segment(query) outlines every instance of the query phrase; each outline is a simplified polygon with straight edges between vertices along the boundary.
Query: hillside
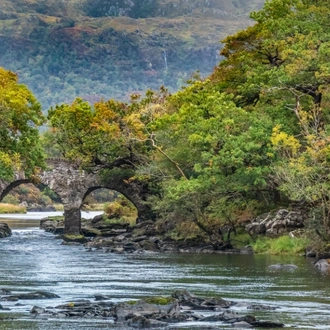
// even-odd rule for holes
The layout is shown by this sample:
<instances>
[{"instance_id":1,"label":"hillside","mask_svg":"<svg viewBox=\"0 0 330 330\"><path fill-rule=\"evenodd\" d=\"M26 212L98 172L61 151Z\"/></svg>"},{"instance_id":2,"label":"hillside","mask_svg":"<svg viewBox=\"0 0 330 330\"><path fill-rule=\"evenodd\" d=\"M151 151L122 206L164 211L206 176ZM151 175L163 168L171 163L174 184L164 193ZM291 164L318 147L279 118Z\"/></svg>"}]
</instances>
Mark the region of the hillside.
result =
<instances>
[{"instance_id":1,"label":"hillside","mask_svg":"<svg viewBox=\"0 0 330 330\"><path fill-rule=\"evenodd\" d=\"M180 86L198 69L203 76L210 73L219 60L220 40L227 35L245 27L251 23L248 17L250 11L260 8L265 0L120 0L2 0L0 4L0 65L18 73L22 82L26 83L42 103L45 110L50 106L60 102L71 102L75 97L80 96L92 101L101 98L126 98L130 93L142 91L149 87L156 88L163 84L174 90Z\"/></svg>"}]
</instances>

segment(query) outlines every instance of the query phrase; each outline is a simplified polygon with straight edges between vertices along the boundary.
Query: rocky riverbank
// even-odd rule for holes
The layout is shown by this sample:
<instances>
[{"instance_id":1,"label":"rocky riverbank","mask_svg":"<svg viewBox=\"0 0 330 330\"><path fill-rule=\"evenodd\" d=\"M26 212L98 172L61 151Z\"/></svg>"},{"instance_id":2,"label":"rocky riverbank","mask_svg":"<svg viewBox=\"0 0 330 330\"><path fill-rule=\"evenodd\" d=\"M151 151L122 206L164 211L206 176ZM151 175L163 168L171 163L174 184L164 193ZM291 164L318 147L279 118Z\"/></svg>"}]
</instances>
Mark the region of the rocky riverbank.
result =
<instances>
[{"instance_id":1,"label":"rocky riverbank","mask_svg":"<svg viewBox=\"0 0 330 330\"><path fill-rule=\"evenodd\" d=\"M82 236L74 237L64 235L64 221L62 217L46 218L40 221L40 228L57 235L57 238L63 239L63 244L69 245L84 244L88 252L100 250L110 253L122 254L129 253L141 254L144 253L194 253L217 254L253 254L253 249L249 246L240 249L215 250L213 246L204 242L203 240L188 240L176 241L169 239L165 239L158 233L156 223L152 221L145 221L131 227L129 223L121 222L111 222L104 220L103 215L99 215L91 220L82 219ZM306 257L316 258L315 267L326 273L330 272L330 260L328 255L316 255L314 253L305 254ZM296 269L296 265L284 265L281 264L268 266L270 270L291 271ZM285 215L285 222L293 218L299 219L296 213L282 212L280 213ZM272 218L279 224L279 214ZM283 231L284 226L283 221L280 226ZM290 225L289 229L294 228Z\"/></svg>"},{"instance_id":2,"label":"rocky riverbank","mask_svg":"<svg viewBox=\"0 0 330 330\"><path fill-rule=\"evenodd\" d=\"M85 243L89 250L98 249L103 249L108 252L117 253L136 253L146 251L162 252L187 253L195 252L200 253L253 253L252 247L247 246L239 249L235 248L228 242L224 242L223 246L217 247L208 239L202 236L188 239L174 240L164 233L164 228L160 229L159 225L153 221L145 221L131 227L129 223L117 221L113 219L105 219L100 215L91 220L82 220L81 237L76 237L60 236L65 240L67 244L81 243ZM245 228L247 233L254 237L260 235L274 238L283 235L289 234L290 237L294 238L297 232L302 230L305 220L304 211L296 208L293 212L283 209L274 212L270 212L252 220ZM53 218L41 220L41 228L57 235L62 235L64 232L64 223L62 218Z\"/></svg>"},{"instance_id":3,"label":"rocky riverbank","mask_svg":"<svg viewBox=\"0 0 330 330\"><path fill-rule=\"evenodd\" d=\"M198 297L186 290L181 291L176 291L169 297L150 297L138 300L116 303L112 302L110 297L98 294L93 301L87 300L73 301L51 307L43 307L33 306L30 312L34 317L49 318L103 318L120 327L139 328L166 328L170 325L178 323L192 323L198 322L201 324L208 322L208 329L210 323L218 326L222 324L230 325L236 328L280 328L284 327L284 323L278 322L257 320L255 316L250 313L254 310L275 310L276 308L269 306L257 304L246 304L245 309L248 314L238 313L232 310L232 307L237 306L237 303L219 298L206 298ZM1 301L17 301L21 299L50 299L59 298L56 294L45 292L37 292L14 294L7 290L2 290ZM9 310L6 306L1 305L0 309Z\"/></svg>"},{"instance_id":4,"label":"rocky riverbank","mask_svg":"<svg viewBox=\"0 0 330 330\"><path fill-rule=\"evenodd\" d=\"M156 252L189 253L195 252L200 253L252 253L252 249L248 247L244 249L229 249L216 251L211 244L207 244L204 240L196 239L176 241L166 238L159 234L156 223L152 221L145 221L131 227L129 223L121 222L117 222L105 221L102 216L96 216L93 220L82 220L82 231L83 236L75 237L63 235L64 231L64 221L61 217L43 219L40 224L40 228L52 233L56 234L58 238L64 238L64 244L69 244L84 243L89 251L102 249L107 252L116 253L133 253Z\"/></svg>"}]
</instances>

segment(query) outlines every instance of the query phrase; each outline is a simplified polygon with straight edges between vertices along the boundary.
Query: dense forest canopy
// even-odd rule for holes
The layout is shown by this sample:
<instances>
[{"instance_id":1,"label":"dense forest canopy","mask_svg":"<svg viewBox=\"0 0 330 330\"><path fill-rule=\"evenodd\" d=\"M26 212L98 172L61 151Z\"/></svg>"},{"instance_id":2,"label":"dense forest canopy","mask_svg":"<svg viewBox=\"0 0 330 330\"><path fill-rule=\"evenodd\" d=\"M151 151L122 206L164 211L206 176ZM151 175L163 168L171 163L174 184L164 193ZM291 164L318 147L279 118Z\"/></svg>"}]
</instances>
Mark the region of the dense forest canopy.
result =
<instances>
[{"instance_id":1,"label":"dense forest canopy","mask_svg":"<svg viewBox=\"0 0 330 330\"><path fill-rule=\"evenodd\" d=\"M230 233L260 213L296 202L310 210L310 217L306 226L308 235L325 246L330 239L330 177L329 87L330 77L328 19L330 12L327 1L315 0L274 0L266 2L262 9L251 14L255 24L224 39L221 54L224 58L206 79L192 79L187 86L172 94L163 86L158 92L148 91L143 98L138 94L132 94L130 101L100 101L93 104L81 99L54 107L49 111L48 120L53 130L45 135L44 142L50 154L60 154L68 159L79 160L86 170L96 164L103 168L103 179L124 172L127 180L138 180L153 188L153 195L149 202L159 220L172 230L184 231L188 222L190 230L202 233L216 249L222 248L228 244Z\"/></svg>"}]
</instances>

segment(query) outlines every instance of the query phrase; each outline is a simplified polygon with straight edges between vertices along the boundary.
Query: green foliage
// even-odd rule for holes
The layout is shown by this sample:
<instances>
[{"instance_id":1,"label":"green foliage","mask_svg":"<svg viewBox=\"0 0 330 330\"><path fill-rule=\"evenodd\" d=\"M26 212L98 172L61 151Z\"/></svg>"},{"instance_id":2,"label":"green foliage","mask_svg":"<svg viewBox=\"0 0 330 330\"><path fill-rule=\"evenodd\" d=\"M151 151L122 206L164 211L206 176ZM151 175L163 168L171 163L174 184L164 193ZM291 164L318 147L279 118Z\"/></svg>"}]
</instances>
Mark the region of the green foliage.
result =
<instances>
[{"instance_id":1,"label":"green foliage","mask_svg":"<svg viewBox=\"0 0 330 330\"><path fill-rule=\"evenodd\" d=\"M77 98L71 105L63 104L49 110L48 117L51 127L52 133L49 137L53 144L59 150L63 157L80 162L84 165L103 165L108 171L112 171L116 168L122 168L120 174L127 173L129 169L134 168L134 164L140 162L139 153L144 153L144 148L141 142L137 138L133 139L132 134L139 131L139 127L134 127L135 103L129 104L113 100L97 102L92 106L87 102Z\"/></svg>"},{"instance_id":2,"label":"green foliage","mask_svg":"<svg viewBox=\"0 0 330 330\"><path fill-rule=\"evenodd\" d=\"M156 146L154 160L159 165L155 169L160 177L164 177L162 184L162 193L159 201L151 201L159 216L174 221L185 221L189 219L197 224L204 232L208 232L211 238L226 224L232 226L240 221L244 222L259 210L262 203L266 203L265 197L271 201L272 190L267 183L267 178L270 172L271 155L272 151L269 144L271 133L272 123L267 115L259 112L253 112L237 107L230 96L217 91L217 86L212 86L209 81L196 81L186 88L168 98L165 107L167 111L148 126L154 131L153 141Z\"/></svg>"},{"instance_id":3,"label":"green foliage","mask_svg":"<svg viewBox=\"0 0 330 330\"><path fill-rule=\"evenodd\" d=\"M56 194L51 190L47 187L37 187L32 184L22 184L11 191L3 200L4 203L17 204L24 202L31 204L37 204L42 206L46 206L53 205L53 202L61 202L57 194Z\"/></svg>"},{"instance_id":4,"label":"green foliage","mask_svg":"<svg viewBox=\"0 0 330 330\"><path fill-rule=\"evenodd\" d=\"M2 203L10 204L14 205L18 205L20 202L18 198L18 197L15 196L11 194L6 195L2 200Z\"/></svg>"},{"instance_id":5,"label":"green foliage","mask_svg":"<svg viewBox=\"0 0 330 330\"><path fill-rule=\"evenodd\" d=\"M16 205L4 203L0 203L0 214L18 213L22 213L20 214L26 213L26 208L23 206Z\"/></svg>"},{"instance_id":6,"label":"green foliage","mask_svg":"<svg viewBox=\"0 0 330 330\"><path fill-rule=\"evenodd\" d=\"M14 170L22 170L29 176L36 174L38 167L44 167L44 156L39 139L38 127L45 121L42 115L40 106L32 94L25 85L19 84L17 75L0 67L0 178L9 179L13 176Z\"/></svg>"},{"instance_id":7,"label":"green foliage","mask_svg":"<svg viewBox=\"0 0 330 330\"><path fill-rule=\"evenodd\" d=\"M134 226L137 216L137 211L134 205L128 200L123 196L120 195L115 201L109 203L105 203L104 206L104 210L106 221L110 223L125 223L127 222Z\"/></svg>"}]
</instances>

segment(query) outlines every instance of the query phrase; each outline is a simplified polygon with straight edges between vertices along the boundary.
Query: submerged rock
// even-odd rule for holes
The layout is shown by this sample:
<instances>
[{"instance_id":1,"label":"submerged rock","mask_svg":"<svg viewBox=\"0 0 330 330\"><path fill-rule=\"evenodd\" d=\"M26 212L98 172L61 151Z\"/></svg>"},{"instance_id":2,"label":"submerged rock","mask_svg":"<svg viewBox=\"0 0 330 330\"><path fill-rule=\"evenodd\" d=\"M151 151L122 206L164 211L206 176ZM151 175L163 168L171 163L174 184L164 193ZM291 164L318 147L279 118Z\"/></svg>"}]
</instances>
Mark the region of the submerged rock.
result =
<instances>
[{"instance_id":1,"label":"submerged rock","mask_svg":"<svg viewBox=\"0 0 330 330\"><path fill-rule=\"evenodd\" d=\"M276 310L278 307L269 306L260 304L252 304L248 306L247 309L253 310L264 311Z\"/></svg>"},{"instance_id":2,"label":"submerged rock","mask_svg":"<svg viewBox=\"0 0 330 330\"><path fill-rule=\"evenodd\" d=\"M250 324L254 327L267 328L280 328L284 327L284 324L279 322L265 321L255 321Z\"/></svg>"},{"instance_id":3,"label":"submerged rock","mask_svg":"<svg viewBox=\"0 0 330 330\"><path fill-rule=\"evenodd\" d=\"M60 298L59 296L53 293L48 292L44 291L36 291L34 292L14 294L13 294L6 296L1 297L1 300L12 301L16 301L22 299L26 300L39 299L49 299Z\"/></svg>"},{"instance_id":4,"label":"submerged rock","mask_svg":"<svg viewBox=\"0 0 330 330\"><path fill-rule=\"evenodd\" d=\"M7 223L0 223L0 238L3 238L8 237L12 235L12 232Z\"/></svg>"},{"instance_id":5,"label":"submerged rock","mask_svg":"<svg viewBox=\"0 0 330 330\"><path fill-rule=\"evenodd\" d=\"M293 264L274 264L274 265L267 266L268 270L277 271L282 271L280 270L289 271L293 271L299 268L297 266Z\"/></svg>"},{"instance_id":6,"label":"submerged rock","mask_svg":"<svg viewBox=\"0 0 330 330\"><path fill-rule=\"evenodd\" d=\"M330 268L330 259L321 259L315 263L315 267L321 270L329 270Z\"/></svg>"}]
</instances>

